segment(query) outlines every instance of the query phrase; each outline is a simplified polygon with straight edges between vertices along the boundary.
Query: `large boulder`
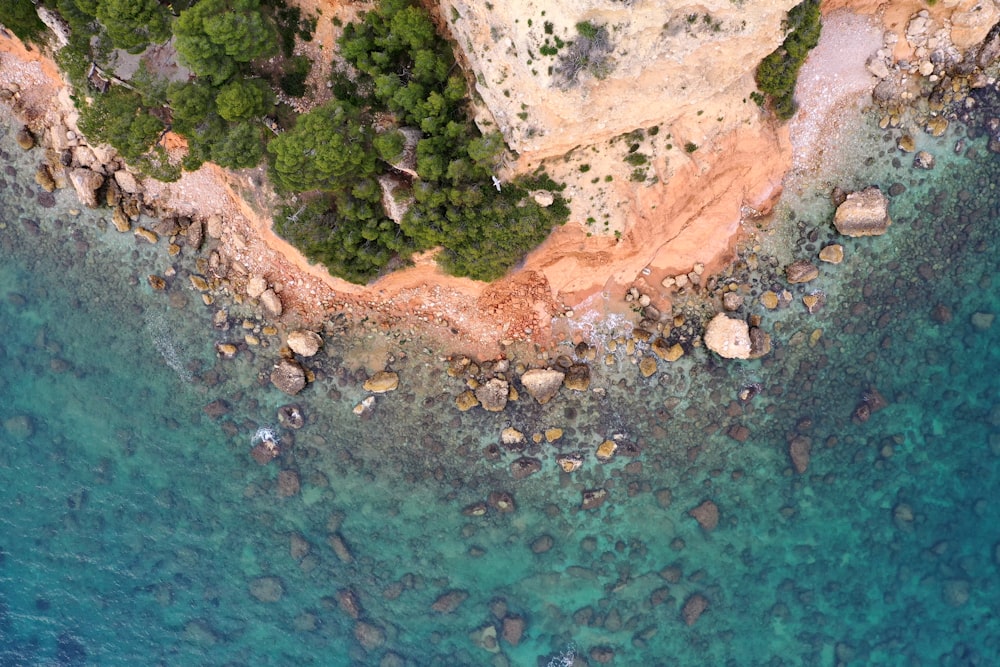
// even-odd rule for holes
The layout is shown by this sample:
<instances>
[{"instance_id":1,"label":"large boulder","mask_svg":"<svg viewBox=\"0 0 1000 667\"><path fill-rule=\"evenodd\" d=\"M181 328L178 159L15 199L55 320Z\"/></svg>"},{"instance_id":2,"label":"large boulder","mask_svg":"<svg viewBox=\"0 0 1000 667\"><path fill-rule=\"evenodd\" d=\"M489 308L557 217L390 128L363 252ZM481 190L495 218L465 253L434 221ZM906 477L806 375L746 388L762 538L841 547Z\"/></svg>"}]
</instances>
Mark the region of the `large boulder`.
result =
<instances>
[{"instance_id":1,"label":"large boulder","mask_svg":"<svg viewBox=\"0 0 1000 667\"><path fill-rule=\"evenodd\" d=\"M850 237L880 235L885 233L891 221L888 211L888 198L876 185L861 191L848 194L844 202L839 205L835 213L834 224L839 233Z\"/></svg>"},{"instance_id":2,"label":"large boulder","mask_svg":"<svg viewBox=\"0 0 1000 667\"><path fill-rule=\"evenodd\" d=\"M311 357L315 355L323 344L323 339L319 334L313 331L305 330L297 330L288 334L286 342L289 348L295 353L304 357Z\"/></svg>"},{"instance_id":3,"label":"large boulder","mask_svg":"<svg viewBox=\"0 0 1000 667\"><path fill-rule=\"evenodd\" d=\"M278 317L282 314L283 306L280 298L273 289L266 289L260 296L260 302L266 313L272 317Z\"/></svg>"},{"instance_id":4,"label":"large boulder","mask_svg":"<svg viewBox=\"0 0 1000 667\"><path fill-rule=\"evenodd\" d=\"M294 361L287 359L283 359L273 368L270 378L272 384L282 391L290 395L298 394L306 385L306 374L304 368Z\"/></svg>"},{"instance_id":5,"label":"large boulder","mask_svg":"<svg viewBox=\"0 0 1000 667\"><path fill-rule=\"evenodd\" d=\"M540 404L545 404L557 394L565 378L565 373L552 369L532 369L525 372L521 377L521 382L527 392Z\"/></svg>"},{"instance_id":6,"label":"large boulder","mask_svg":"<svg viewBox=\"0 0 1000 667\"><path fill-rule=\"evenodd\" d=\"M719 313L707 325L704 336L706 347L724 358L739 359L747 359L751 357L752 351L752 345L749 333L749 327L746 321L730 318L723 313Z\"/></svg>"},{"instance_id":7,"label":"large boulder","mask_svg":"<svg viewBox=\"0 0 1000 667\"><path fill-rule=\"evenodd\" d=\"M97 208L99 204L97 193L104 182L104 177L100 174L90 169L80 167L70 171L69 178L82 204L89 208Z\"/></svg>"}]
</instances>

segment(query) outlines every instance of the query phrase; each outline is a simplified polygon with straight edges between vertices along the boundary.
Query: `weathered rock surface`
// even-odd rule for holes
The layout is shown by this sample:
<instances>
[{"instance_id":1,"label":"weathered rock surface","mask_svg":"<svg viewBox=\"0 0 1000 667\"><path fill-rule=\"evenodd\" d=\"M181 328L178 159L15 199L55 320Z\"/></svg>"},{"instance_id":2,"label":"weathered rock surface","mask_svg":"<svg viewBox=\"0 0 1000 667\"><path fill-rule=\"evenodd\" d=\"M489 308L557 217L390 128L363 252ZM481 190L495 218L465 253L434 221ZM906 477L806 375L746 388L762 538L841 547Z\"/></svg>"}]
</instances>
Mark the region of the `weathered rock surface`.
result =
<instances>
[{"instance_id":1,"label":"weathered rock surface","mask_svg":"<svg viewBox=\"0 0 1000 667\"><path fill-rule=\"evenodd\" d=\"M574 364L567 369L564 380L564 385L567 389L575 391L585 391L589 388L591 379L589 367L585 364Z\"/></svg>"},{"instance_id":2,"label":"weathered rock surface","mask_svg":"<svg viewBox=\"0 0 1000 667\"><path fill-rule=\"evenodd\" d=\"M484 409L491 412L500 412L505 408L508 400L509 392L509 383L505 380L498 378L492 378L475 389L475 396Z\"/></svg>"},{"instance_id":3,"label":"weathered rock surface","mask_svg":"<svg viewBox=\"0 0 1000 667\"><path fill-rule=\"evenodd\" d=\"M81 202L85 206L89 208L98 208L99 202L97 194L104 182L104 178L101 174L86 168L80 167L70 171L69 175L69 179Z\"/></svg>"},{"instance_id":4,"label":"weathered rock surface","mask_svg":"<svg viewBox=\"0 0 1000 667\"><path fill-rule=\"evenodd\" d=\"M283 311L283 306L279 296L275 293L273 289L266 289L260 296L260 302L266 313L273 317L279 317Z\"/></svg>"},{"instance_id":5,"label":"weathered rock surface","mask_svg":"<svg viewBox=\"0 0 1000 667\"><path fill-rule=\"evenodd\" d=\"M127 170L119 170L114 173L113 178L122 192L133 195L139 194L143 192L143 188L134 174Z\"/></svg>"},{"instance_id":6,"label":"weathered rock surface","mask_svg":"<svg viewBox=\"0 0 1000 667\"><path fill-rule=\"evenodd\" d=\"M819 275L818 268L810 262L803 260L799 260L794 262L786 267L786 276L789 282L795 284L808 282L816 279Z\"/></svg>"},{"instance_id":7,"label":"weathered rock surface","mask_svg":"<svg viewBox=\"0 0 1000 667\"><path fill-rule=\"evenodd\" d=\"M539 459L531 457L520 457L511 462L510 467L512 475L515 480L521 480L541 470L542 465Z\"/></svg>"},{"instance_id":8,"label":"weathered rock surface","mask_svg":"<svg viewBox=\"0 0 1000 667\"><path fill-rule=\"evenodd\" d=\"M596 489L586 489L582 491L581 509L586 510L592 510L598 508L606 502L608 495L608 491L602 488Z\"/></svg>"},{"instance_id":9,"label":"weathered rock surface","mask_svg":"<svg viewBox=\"0 0 1000 667\"><path fill-rule=\"evenodd\" d=\"M282 359L275 367L272 371L270 378L272 384L282 391L290 395L298 394L306 385L306 376L304 368L294 361L287 359Z\"/></svg>"},{"instance_id":10,"label":"weathered rock surface","mask_svg":"<svg viewBox=\"0 0 1000 667\"><path fill-rule=\"evenodd\" d=\"M263 293L268 289L268 285L266 279L260 276L253 276L248 280L246 291L248 296L252 298L260 298Z\"/></svg>"},{"instance_id":11,"label":"weathered rock surface","mask_svg":"<svg viewBox=\"0 0 1000 667\"><path fill-rule=\"evenodd\" d=\"M833 264L840 264L844 258L844 250L842 245L838 244L830 244L821 249L819 253L819 258L821 261Z\"/></svg>"},{"instance_id":12,"label":"weathered rock surface","mask_svg":"<svg viewBox=\"0 0 1000 667\"><path fill-rule=\"evenodd\" d=\"M753 350L749 333L749 327L745 321L731 318L723 313L719 313L707 325L704 336L706 347L724 358L739 359L749 359Z\"/></svg>"},{"instance_id":13,"label":"weathered rock surface","mask_svg":"<svg viewBox=\"0 0 1000 667\"><path fill-rule=\"evenodd\" d=\"M30 129L23 125L17 132L15 138L19 146L24 150L31 150L37 144L34 136Z\"/></svg>"},{"instance_id":14,"label":"weathered rock surface","mask_svg":"<svg viewBox=\"0 0 1000 667\"><path fill-rule=\"evenodd\" d=\"M565 373L552 369L532 369L525 372L521 377L521 382L527 392L540 404L545 404L557 394L565 378Z\"/></svg>"},{"instance_id":15,"label":"weathered rock surface","mask_svg":"<svg viewBox=\"0 0 1000 667\"><path fill-rule=\"evenodd\" d=\"M323 345L323 339L318 333L308 330L297 330L289 333L286 342L288 346L294 353L304 357L311 357L315 355Z\"/></svg>"},{"instance_id":16,"label":"weathered rock surface","mask_svg":"<svg viewBox=\"0 0 1000 667\"><path fill-rule=\"evenodd\" d=\"M853 237L877 235L884 234L891 222L888 210L888 198L876 185L861 191L848 194L846 200L837 207L833 223L840 234Z\"/></svg>"}]
</instances>

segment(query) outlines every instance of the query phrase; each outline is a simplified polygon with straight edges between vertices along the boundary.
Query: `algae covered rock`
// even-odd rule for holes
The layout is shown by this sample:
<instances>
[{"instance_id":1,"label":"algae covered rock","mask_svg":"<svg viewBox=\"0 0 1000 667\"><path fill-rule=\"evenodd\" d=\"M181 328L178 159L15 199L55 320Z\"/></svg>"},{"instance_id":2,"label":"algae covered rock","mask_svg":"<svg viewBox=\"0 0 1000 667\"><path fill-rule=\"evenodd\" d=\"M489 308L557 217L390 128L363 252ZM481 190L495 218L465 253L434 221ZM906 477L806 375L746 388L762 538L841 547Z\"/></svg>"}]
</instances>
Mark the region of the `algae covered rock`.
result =
<instances>
[{"instance_id":1,"label":"algae covered rock","mask_svg":"<svg viewBox=\"0 0 1000 667\"><path fill-rule=\"evenodd\" d=\"M371 376L364 384L364 389L373 393L385 393L397 389L399 382L398 374L390 371L378 371Z\"/></svg>"}]
</instances>

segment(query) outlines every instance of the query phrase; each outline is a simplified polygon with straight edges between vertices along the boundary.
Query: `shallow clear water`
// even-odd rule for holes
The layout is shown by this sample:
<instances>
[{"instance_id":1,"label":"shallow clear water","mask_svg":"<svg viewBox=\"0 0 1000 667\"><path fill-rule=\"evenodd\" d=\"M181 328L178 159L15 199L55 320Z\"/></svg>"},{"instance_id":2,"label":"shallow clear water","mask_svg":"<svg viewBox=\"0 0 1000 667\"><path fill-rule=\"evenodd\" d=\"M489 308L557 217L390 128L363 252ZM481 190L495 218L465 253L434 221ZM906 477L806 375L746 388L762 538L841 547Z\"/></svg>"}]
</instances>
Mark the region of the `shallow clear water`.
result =
<instances>
[{"instance_id":1,"label":"shallow clear water","mask_svg":"<svg viewBox=\"0 0 1000 667\"><path fill-rule=\"evenodd\" d=\"M1000 226L995 184L1000 166L984 149L976 160L951 156L950 139L933 146L940 163L932 173L892 167L878 131L858 134L876 159L862 169L831 164L832 174L790 187L776 224L788 256L809 257L833 235L827 186L906 185L892 203L895 223L884 238L845 240L845 264L821 268L827 306L808 316L798 302L777 314L750 305L774 336L775 351L762 361L718 363L699 350L646 381L620 350L611 368L595 361L594 393L563 392L545 407L523 398L500 414L456 411L453 398L465 388L436 357L415 349L397 363L402 389L378 399L370 418L361 420L350 411L364 395L343 341L328 335L316 382L295 400L309 420L301 431L278 430L286 447L279 460L262 467L249 458L251 437L291 400L263 381L281 341L242 350L234 361L215 358L214 342L242 340L241 316L234 310L229 331L212 328L213 312L187 284L194 257L174 259L100 223L103 211L71 215L71 197L61 192L52 208L39 208L31 178L37 154L21 154L4 128L0 141L7 170L0 188L0 500L0 665L102 664L542 665L572 646L579 664L661 665L993 664L1000 655L1000 622L996 618L1000 415L1000 322L987 327L974 314L1000 311L995 274ZM529 434L560 426L564 438L526 450L543 461L541 472L515 482L507 466L520 454L502 451L495 462L484 451L509 424ZM462 510L498 490L513 494L516 512L468 516ZM598 443L617 434L642 451L601 465L592 457ZM890 404L860 425L850 418L863 393L874 385ZM811 439L811 461L804 475L792 471L787 444L796 434ZM707 533L687 513L708 498L719 508L719 526ZM504 620L525 622L521 641L483 647ZM685 624L680 608L694 595L704 595L709 608L692 626ZM152 291L145 279L174 264L179 272L166 294ZM579 509L582 489L607 488L610 499L596 511ZM581 471L558 473L554 453L584 451ZM279 471L297 474L301 489L286 498L279 492ZM778 270L755 274L754 293L783 282ZM736 396L751 381L764 390L747 404ZM203 408L221 398L229 411L213 418ZM744 443L727 435L735 424L750 429ZM766 238L761 253L781 254Z\"/></svg>"}]
</instances>

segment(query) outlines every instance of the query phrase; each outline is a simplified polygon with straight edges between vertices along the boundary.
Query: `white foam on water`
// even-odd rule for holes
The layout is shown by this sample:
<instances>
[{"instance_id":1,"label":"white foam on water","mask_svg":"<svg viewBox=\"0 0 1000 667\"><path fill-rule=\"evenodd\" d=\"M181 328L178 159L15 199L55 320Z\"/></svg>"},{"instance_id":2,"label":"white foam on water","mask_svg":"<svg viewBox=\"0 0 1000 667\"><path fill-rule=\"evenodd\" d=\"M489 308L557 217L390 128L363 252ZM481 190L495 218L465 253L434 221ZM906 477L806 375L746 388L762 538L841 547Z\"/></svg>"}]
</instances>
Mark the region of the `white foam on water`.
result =
<instances>
[{"instance_id":1,"label":"white foam on water","mask_svg":"<svg viewBox=\"0 0 1000 667\"><path fill-rule=\"evenodd\" d=\"M194 378L192 373L187 367L173 339L170 327L164 315L158 312L154 313L147 311L145 322L145 328L161 356L169 367L174 370L178 377L186 382L192 382Z\"/></svg>"}]
</instances>

